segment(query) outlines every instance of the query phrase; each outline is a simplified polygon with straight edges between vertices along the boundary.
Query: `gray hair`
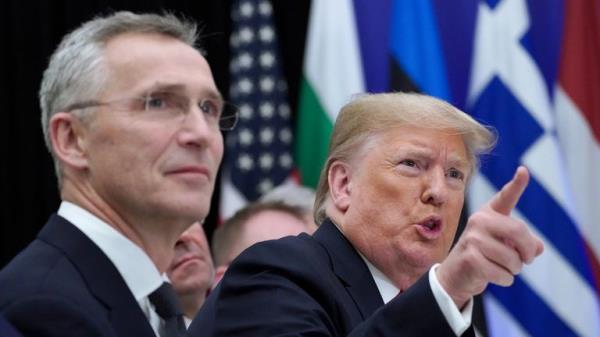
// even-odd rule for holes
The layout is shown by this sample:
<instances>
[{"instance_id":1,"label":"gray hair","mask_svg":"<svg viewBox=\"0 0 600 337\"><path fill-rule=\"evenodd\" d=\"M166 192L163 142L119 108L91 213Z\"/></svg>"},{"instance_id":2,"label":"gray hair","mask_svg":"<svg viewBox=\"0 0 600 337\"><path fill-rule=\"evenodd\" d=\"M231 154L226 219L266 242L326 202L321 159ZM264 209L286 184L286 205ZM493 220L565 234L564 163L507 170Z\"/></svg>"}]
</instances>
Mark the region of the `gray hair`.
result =
<instances>
[{"instance_id":1,"label":"gray hair","mask_svg":"<svg viewBox=\"0 0 600 337\"><path fill-rule=\"evenodd\" d=\"M161 34L173 37L195 48L198 35L198 29L195 23L179 19L175 15L167 13L162 15L152 14L135 14L130 12L122 11L103 17L97 17L85 23L64 37L59 45L50 58L49 64L43 75L39 96L41 111L41 120L45 143L53 158L57 177L60 185L61 175L60 163L53 151L49 133L49 121L55 113L62 111L72 105L82 101L91 100L97 96L108 81L103 55L103 49L107 41L119 35L132 32L139 33L152 33Z\"/></svg>"},{"instance_id":2,"label":"gray hair","mask_svg":"<svg viewBox=\"0 0 600 337\"><path fill-rule=\"evenodd\" d=\"M298 207L306 213L310 215L313 209L315 196L315 192L310 188L292 183L285 183L276 187L262 196L259 200L261 202L281 202L291 206Z\"/></svg>"},{"instance_id":3,"label":"gray hair","mask_svg":"<svg viewBox=\"0 0 600 337\"><path fill-rule=\"evenodd\" d=\"M328 157L321 173L316 193L314 211L315 223L320 224L326 217L325 211L327 196L329 192L328 177L329 168L333 162L339 160L348 162L364 149L364 145L369 143L370 138L383 130L403 126L412 126L437 130L451 130L462 136L465 144L473 172L479 164L478 156L491 150L496 143L496 135L494 131L478 122L468 115L445 101L429 96L413 93L398 93L368 94L359 96L342 108L336 120L329 147Z\"/></svg>"},{"instance_id":4,"label":"gray hair","mask_svg":"<svg viewBox=\"0 0 600 337\"><path fill-rule=\"evenodd\" d=\"M213 259L215 266L229 265L236 256L231 256L235 247L240 245L243 241L242 233L247 222L258 214L267 211L275 211L285 213L303 222L304 222L305 211L300 207L288 204L282 201L258 201L249 204L237 211L234 215L218 226L213 234L211 245Z\"/></svg>"}]
</instances>

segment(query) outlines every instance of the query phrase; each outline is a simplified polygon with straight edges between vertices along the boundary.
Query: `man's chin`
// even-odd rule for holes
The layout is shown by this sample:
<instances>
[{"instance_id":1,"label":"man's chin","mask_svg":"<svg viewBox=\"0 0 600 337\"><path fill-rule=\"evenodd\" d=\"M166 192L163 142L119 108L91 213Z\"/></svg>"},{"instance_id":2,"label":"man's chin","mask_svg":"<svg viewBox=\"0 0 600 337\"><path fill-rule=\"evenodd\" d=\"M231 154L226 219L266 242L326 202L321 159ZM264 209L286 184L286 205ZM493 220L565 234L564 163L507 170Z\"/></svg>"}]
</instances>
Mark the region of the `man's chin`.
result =
<instances>
[{"instance_id":1,"label":"man's chin","mask_svg":"<svg viewBox=\"0 0 600 337\"><path fill-rule=\"evenodd\" d=\"M197 194L190 194L182 197L182 198L170 200L168 205L169 211L173 216L181 219L185 219L186 225L185 229L189 228L194 222L204 220L208 214L210 207L210 201L206 202L203 195L200 199ZM203 204L207 204L207 207L198 207ZM190 200L194 200L195 202L191 204Z\"/></svg>"},{"instance_id":2,"label":"man's chin","mask_svg":"<svg viewBox=\"0 0 600 337\"><path fill-rule=\"evenodd\" d=\"M207 291L210 287L210 282L204 279L199 278L195 278L191 279L180 280L176 287L177 293L182 294L194 295L200 293L198 292L203 292Z\"/></svg>"},{"instance_id":3,"label":"man's chin","mask_svg":"<svg viewBox=\"0 0 600 337\"><path fill-rule=\"evenodd\" d=\"M210 209L211 201L211 195L203 192L197 192L193 193L181 194L182 197L177 201L179 201L175 206L179 206L182 213L190 216L196 221L204 219L207 215Z\"/></svg>"}]
</instances>

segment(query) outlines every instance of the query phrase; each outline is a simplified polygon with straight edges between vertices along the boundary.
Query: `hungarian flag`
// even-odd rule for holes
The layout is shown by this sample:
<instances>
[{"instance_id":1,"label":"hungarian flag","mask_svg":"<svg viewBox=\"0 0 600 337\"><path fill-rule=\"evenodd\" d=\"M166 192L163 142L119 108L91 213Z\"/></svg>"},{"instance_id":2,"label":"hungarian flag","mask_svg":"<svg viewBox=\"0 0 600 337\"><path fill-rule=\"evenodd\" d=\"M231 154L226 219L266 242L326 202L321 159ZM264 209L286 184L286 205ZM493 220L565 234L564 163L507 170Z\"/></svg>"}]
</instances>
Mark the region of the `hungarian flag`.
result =
<instances>
[{"instance_id":1,"label":"hungarian flag","mask_svg":"<svg viewBox=\"0 0 600 337\"><path fill-rule=\"evenodd\" d=\"M332 1L328 0L313 0L311 6L304 61L304 66L298 113L295 152L296 163L300 172L302 184L313 188L317 185L321 168L326 158L329 140L336 117L341 107L351 99L352 95L364 92L363 78L359 46L354 17L353 3L349 0Z\"/></svg>"}]
</instances>

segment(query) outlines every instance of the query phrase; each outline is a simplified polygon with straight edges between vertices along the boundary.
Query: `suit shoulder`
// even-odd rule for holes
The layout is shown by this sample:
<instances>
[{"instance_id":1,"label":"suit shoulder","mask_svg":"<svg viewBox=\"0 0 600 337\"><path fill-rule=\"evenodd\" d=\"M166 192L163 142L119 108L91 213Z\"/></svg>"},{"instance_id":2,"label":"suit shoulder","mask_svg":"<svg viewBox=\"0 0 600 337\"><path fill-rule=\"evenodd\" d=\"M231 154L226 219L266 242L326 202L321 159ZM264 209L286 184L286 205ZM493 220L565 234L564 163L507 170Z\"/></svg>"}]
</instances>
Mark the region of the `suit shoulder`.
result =
<instances>
[{"instance_id":1,"label":"suit shoulder","mask_svg":"<svg viewBox=\"0 0 600 337\"><path fill-rule=\"evenodd\" d=\"M25 299L45 298L46 300L52 298L68 300L80 305L83 309L94 307L95 302L92 297L81 274L68 258L54 247L40 240L35 240L6 266L0 273L0 288L8 291L0 291L0 308L3 312L7 307Z\"/></svg>"},{"instance_id":2,"label":"suit shoulder","mask_svg":"<svg viewBox=\"0 0 600 337\"><path fill-rule=\"evenodd\" d=\"M112 328L103 321L96 318L82 310L80 306L75 304L69 300L47 295L39 295L26 297L12 303L3 309L3 315L25 336L73 336L107 337L116 335L112 332Z\"/></svg>"},{"instance_id":3,"label":"suit shoulder","mask_svg":"<svg viewBox=\"0 0 600 337\"><path fill-rule=\"evenodd\" d=\"M252 335L289 335L291 326L312 331L317 335L340 335L336 327L343 324L344 303L338 299L346 297L345 290L331 268L327 252L318 242L308 235L304 234L298 236L263 242L250 247L234 260L216 289L212 292L190 328L190 336L240 336L239 331L252 331Z\"/></svg>"},{"instance_id":4,"label":"suit shoulder","mask_svg":"<svg viewBox=\"0 0 600 337\"><path fill-rule=\"evenodd\" d=\"M0 287L12 289L30 288L44 283L47 277L61 268L65 267L66 258L60 251L44 242L36 239L31 243L5 266L0 272Z\"/></svg>"},{"instance_id":5,"label":"suit shoulder","mask_svg":"<svg viewBox=\"0 0 600 337\"><path fill-rule=\"evenodd\" d=\"M323 298L323 294L341 285L332 267L329 254L318 242L309 235L302 234L295 237L288 237L276 240L261 242L245 250L228 268L221 283L228 291L247 285L258 288L266 284L277 284L281 287L293 287L309 293L314 297Z\"/></svg>"},{"instance_id":6,"label":"suit shoulder","mask_svg":"<svg viewBox=\"0 0 600 337\"><path fill-rule=\"evenodd\" d=\"M240 264L255 266L262 266L266 268L282 268L287 270L296 269L299 271L304 271L316 268L322 269L328 267L329 258L326 250L315 240L310 236L306 234L299 234L301 235L285 237L277 240L271 240L255 244L246 250L235 260L232 266Z\"/></svg>"}]
</instances>

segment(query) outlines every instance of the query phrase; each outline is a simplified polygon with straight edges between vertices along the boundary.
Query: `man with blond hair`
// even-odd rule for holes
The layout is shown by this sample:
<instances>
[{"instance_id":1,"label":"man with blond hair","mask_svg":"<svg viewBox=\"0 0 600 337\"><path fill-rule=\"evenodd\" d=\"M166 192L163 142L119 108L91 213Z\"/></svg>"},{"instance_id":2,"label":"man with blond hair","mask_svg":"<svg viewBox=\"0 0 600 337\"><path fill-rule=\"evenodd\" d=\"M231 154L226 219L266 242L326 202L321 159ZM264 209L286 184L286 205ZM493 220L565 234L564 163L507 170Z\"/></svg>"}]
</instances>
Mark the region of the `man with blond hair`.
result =
<instances>
[{"instance_id":1,"label":"man with blond hair","mask_svg":"<svg viewBox=\"0 0 600 337\"><path fill-rule=\"evenodd\" d=\"M510 213L528 183L528 171L520 166L511 181L481 209L470 217L463 234L451 251L467 186L477 166L477 156L490 149L495 139L489 130L464 113L443 101L423 95L402 93L362 95L341 109L334 127L327 161L320 178L315 205L315 221L321 225L313 236L303 235L256 245L242 253L230 267L220 285L211 295L189 330L191 336L451 336L472 336L471 319L473 297L483 291L489 282L508 287L525 263L530 263L544 249L541 241L531 233L523 222L511 217Z\"/></svg>"},{"instance_id":2,"label":"man with blond hair","mask_svg":"<svg viewBox=\"0 0 600 337\"><path fill-rule=\"evenodd\" d=\"M0 273L0 312L26 336L151 336L172 337L185 335L182 311L165 273L173 258L176 241L191 224L206 218L223 149L222 129L232 129L238 112L227 108L215 84L207 61L195 46L197 35L196 25L170 15L138 14L119 12L86 22L64 38L52 56L43 77L40 93L43 131L47 145L54 159L62 202L56 214L52 215L36 239L6 266Z\"/></svg>"}]
</instances>

